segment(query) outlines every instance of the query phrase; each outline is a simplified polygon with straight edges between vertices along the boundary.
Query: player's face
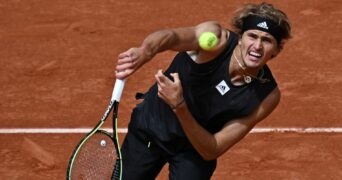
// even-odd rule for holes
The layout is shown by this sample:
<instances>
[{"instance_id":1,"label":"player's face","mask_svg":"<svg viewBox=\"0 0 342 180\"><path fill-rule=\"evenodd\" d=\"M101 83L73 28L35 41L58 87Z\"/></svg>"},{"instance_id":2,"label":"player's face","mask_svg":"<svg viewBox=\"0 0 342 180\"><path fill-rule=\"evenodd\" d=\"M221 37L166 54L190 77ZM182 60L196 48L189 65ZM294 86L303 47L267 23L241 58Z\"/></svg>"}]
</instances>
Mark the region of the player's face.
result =
<instances>
[{"instance_id":1,"label":"player's face","mask_svg":"<svg viewBox=\"0 0 342 180\"><path fill-rule=\"evenodd\" d=\"M278 48L276 39L273 36L266 32L258 30L247 30L247 31L243 33L242 37L240 40L239 44L241 48L241 53L245 66L251 68L256 68L261 67L269 60L273 57L276 56L279 51Z\"/></svg>"}]
</instances>

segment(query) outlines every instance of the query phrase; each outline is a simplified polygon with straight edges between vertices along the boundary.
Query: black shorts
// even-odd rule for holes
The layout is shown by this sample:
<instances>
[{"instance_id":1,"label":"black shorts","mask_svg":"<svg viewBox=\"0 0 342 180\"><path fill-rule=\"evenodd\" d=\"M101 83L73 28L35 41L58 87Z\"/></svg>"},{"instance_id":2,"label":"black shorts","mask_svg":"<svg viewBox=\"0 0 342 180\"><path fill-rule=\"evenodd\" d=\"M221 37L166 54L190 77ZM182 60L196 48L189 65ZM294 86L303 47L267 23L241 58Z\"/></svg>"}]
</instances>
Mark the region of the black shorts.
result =
<instances>
[{"instance_id":1,"label":"black shorts","mask_svg":"<svg viewBox=\"0 0 342 180\"><path fill-rule=\"evenodd\" d=\"M167 149L171 147L169 143L165 143L157 142L147 137L145 133L137 131L129 130L122 146L123 170L123 180L154 180L157 176L165 164L169 162L169 180L187 180L191 179L198 180L208 180L212 175L216 167L216 160L208 161L204 160L194 149L185 148L184 150L177 151L177 153L171 153Z\"/></svg>"}]
</instances>

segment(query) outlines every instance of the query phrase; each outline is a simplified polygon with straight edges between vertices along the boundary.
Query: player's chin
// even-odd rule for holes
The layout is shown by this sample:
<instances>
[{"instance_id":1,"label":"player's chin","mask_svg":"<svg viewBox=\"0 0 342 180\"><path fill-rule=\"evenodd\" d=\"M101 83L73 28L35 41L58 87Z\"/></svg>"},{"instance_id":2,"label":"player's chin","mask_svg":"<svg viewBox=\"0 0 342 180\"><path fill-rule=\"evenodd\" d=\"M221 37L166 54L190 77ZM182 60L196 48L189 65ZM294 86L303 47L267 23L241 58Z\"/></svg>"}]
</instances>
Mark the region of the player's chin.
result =
<instances>
[{"instance_id":1,"label":"player's chin","mask_svg":"<svg viewBox=\"0 0 342 180\"><path fill-rule=\"evenodd\" d=\"M260 67L263 63L263 59L261 58L256 58L252 57L254 58L247 58L246 63L247 66L251 68L255 68Z\"/></svg>"}]
</instances>

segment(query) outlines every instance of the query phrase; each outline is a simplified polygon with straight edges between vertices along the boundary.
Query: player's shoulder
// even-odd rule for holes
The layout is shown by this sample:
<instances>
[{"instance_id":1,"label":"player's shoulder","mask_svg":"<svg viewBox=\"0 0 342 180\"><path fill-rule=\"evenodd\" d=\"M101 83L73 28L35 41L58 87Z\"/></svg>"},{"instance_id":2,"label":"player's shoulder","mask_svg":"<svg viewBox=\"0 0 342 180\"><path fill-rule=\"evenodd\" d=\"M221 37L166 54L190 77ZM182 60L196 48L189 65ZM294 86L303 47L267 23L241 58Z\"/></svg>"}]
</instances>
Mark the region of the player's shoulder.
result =
<instances>
[{"instance_id":1,"label":"player's shoulder","mask_svg":"<svg viewBox=\"0 0 342 180\"><path fill-rule=\"evenodd\" d=\"M204 21L198 24L197 26L221 26L219 22L217 21L211 20L213 21Z\"/></svg>"},{"instance_id":2,"label":"player's shoulder","mask_svg":"<svg viewBox=\"0 0 342 180\"><path fill-rule=\"evenodd\" d=\"M215 21L206 21L202 22L195 26L197 32L200 33L209 31L210 32L215 32L213 33L217 34L221 31L222 27L219 22Z\"/></svg>"},{"instance_id":3,"label":"player's shoulder","mask_svg":"<svg viewBox=\"0 0 342 180\"><path fill-rule=\"evenodd\" d=\"M203 33L204 32L212 32L216 34L220 39L221 41L222 39L220 38L227 39L228 39L232 31L231 31L220 24L220 22L212 20L213 21L205 21L200 23L196 26L195 27L197 36Z\"/></svg>"}]
</instances>

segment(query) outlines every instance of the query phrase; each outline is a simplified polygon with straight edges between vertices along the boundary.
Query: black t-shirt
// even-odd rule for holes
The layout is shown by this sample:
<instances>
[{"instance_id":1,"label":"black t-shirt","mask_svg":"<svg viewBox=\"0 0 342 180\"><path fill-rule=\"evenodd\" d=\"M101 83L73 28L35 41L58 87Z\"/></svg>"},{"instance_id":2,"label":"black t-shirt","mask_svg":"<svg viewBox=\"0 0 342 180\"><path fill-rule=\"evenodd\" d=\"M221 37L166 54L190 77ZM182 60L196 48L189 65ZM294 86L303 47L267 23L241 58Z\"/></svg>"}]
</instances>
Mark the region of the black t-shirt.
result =
<instances>
[{"instance_id":1,"label":"black t-shirt","mask_svg":"<svg viewBox=\"0 0 342 180\"><path fill-rule=\"evenodd\" d=\"M202 64L198 64L193 61L187 52L179 52L174 58L171 64L164 74L170 78L170 73L177 72L179 74L183 89L183 95L186 102L191 113L196 120L200 124L211 133L218 132L223 126L227 122L235 118L246 116L256 109L277 85L267 65L264 66L262 71L264 79L270 80L264 83L254 79L251 83L240 86L236 86L231 83L229 72L229 63L234 49L238 41L238 35L231 31L226 48L218 57L207 63ZM135 108L136 118L131 120L130 128L143 131L153 137L161 141L171 141L175 139L181 139L186 137L176 116L169 106L161 99L157 95L157 87L155 83L145 95L144 101Z\"/></svg>"}]
</instances>

